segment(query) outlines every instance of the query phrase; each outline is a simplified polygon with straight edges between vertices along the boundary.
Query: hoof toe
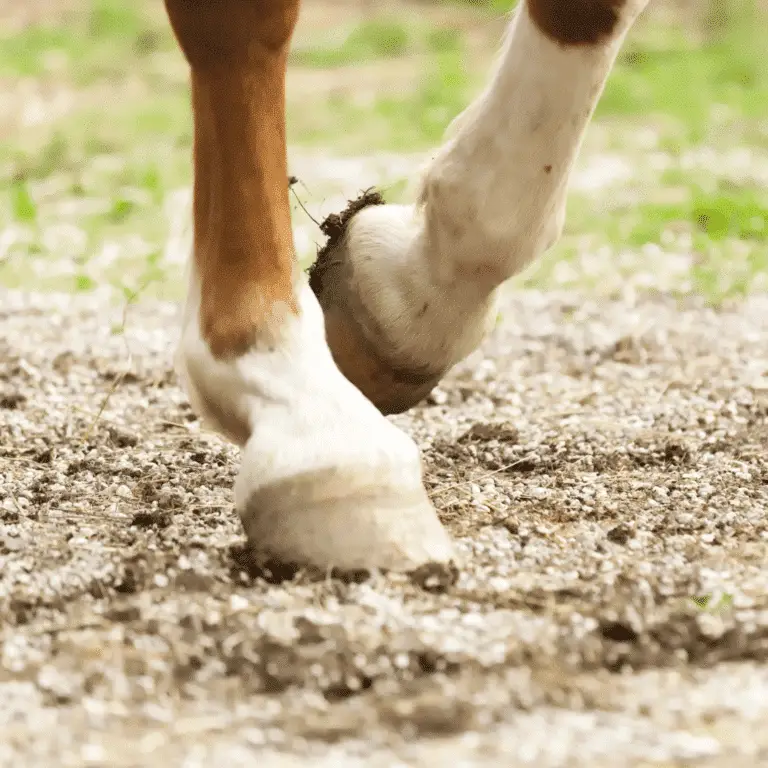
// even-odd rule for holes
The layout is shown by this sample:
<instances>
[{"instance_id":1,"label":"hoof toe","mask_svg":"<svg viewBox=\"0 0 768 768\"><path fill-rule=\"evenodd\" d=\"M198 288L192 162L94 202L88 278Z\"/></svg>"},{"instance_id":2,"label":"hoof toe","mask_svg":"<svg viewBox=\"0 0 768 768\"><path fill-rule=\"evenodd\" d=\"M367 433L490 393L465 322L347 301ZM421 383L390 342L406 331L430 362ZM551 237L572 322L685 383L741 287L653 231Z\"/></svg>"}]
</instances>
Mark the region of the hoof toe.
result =
<instances>
[{"instance_id":1,"label":"hoof toe","mask_svg":"<svg viewBox=\"0 0 768 768\"><path fill-rule=\"evenodd\" d=\"M438 518L423 487L382 487L359 481L349 473L316 472L269 485L250 492L240 488L238 508L250 546L258 553L273 560L326 569L336 568L343 571L376 569L405 572L414 570L428 563L447 563L456 560L453 544Z\"/></svg>"}]
</instances>

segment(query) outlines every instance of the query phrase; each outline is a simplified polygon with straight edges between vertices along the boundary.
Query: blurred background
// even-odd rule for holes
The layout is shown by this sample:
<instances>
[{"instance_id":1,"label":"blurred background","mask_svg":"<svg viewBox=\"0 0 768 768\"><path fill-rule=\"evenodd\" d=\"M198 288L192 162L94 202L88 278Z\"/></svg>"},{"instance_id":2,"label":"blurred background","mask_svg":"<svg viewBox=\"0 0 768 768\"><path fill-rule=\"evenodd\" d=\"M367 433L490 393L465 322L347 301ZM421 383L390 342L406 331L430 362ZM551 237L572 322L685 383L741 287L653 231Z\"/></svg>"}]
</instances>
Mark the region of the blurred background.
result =
<instances>
[{"instance_id":1,"label":"blurred background","mask_svg":"<svg viewBox=\"0 0 768 768\"><path fill-rule=\"evenodd\" d=\"M118 298L137 292L176 300L184 294L183 268L188 246L191 125L186 66L172 39L160 0L0 0L0 285L33 290L112 291ZM768 115L768 0L655 0L629 38L591 126L572 185L565 237L548 255L515 281L518 287L566 287L607 293L654 290L702 294L714 303L768 286ZM377 184L392 202L407 199L419 167L450 121L482 87L499 44L511 0L376 2L372 0L305 0L293 47L288 83L290 171L300 179L292 195L297 249L302 260L309 264L323 239L315 223L363 189Z\"/></svg>"}]
</instances>

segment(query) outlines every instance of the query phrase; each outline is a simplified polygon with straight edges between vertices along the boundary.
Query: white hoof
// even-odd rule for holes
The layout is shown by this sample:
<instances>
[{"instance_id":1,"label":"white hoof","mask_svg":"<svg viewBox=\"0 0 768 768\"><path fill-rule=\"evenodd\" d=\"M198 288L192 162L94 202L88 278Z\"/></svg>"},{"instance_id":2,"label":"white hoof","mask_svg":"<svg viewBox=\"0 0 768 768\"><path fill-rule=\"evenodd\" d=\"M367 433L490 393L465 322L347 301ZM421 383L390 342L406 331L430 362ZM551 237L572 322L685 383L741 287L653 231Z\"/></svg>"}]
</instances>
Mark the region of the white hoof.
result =
<instances>
[{"instance_id":1,"label":"white hoof","mask_svg":"<svg viewBox=\"0 0 768 768\"><path fill-rule=\"evenodd\" d=\"M424 489L414 476L414 462L405 460L401 466L403 481L396 483L397 466L381 466L379 475L371 465L353 466L341 469L332 466L269 485L253 485L252 465L258 462L259 447L254 444L255 461L251 461L250 443L244 453L243 468L236 487L237 506L249 541L256 552L283 562L346 570L368 570L373 569L409 571L429 562L448 562L454 558L453 546L429 501Z\"/></svg>"},{"instance_id":2,"label":"white hoof","mask_svg":"<svg viewBox=\"0 0 768 768\"><path fill-rule=\"evenodd\" d=\"M235 487L235 502L251 547L261 556L291 564L350 570L411 570L431 561L447 562L454 558L453 546L424 489L419 452L415 442L394 426L337 370L327 345L320 306L303 278L298 288L301 315L287 318L278 336L237 358L224 361L213 358L198 331L193 291L182 340L180 360L192 403L218 429L243 445L241 469Z\"/></svg>"}]
</instances>

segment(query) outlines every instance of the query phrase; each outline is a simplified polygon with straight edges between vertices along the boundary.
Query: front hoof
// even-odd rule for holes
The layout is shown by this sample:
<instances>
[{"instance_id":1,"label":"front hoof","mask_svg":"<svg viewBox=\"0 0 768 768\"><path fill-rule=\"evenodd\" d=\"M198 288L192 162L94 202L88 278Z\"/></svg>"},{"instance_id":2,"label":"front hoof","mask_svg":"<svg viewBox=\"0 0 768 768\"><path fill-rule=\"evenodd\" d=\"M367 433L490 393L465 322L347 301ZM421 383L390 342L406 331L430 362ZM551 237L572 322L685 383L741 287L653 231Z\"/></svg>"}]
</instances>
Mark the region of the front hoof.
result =
<instances>
[{"instance_id":1,"label":"front hoof","mask_svg":"<svg viewBox=\"0 0 768 768\"><path fill-rule=\"evenodd\" d=\"M455 560L455 551L450 538L440 522L422 485L377 484L375 477L366 472L359 478L354 472L332 469L307 473L254 489L249 489L249 475L244 468L236 486L237 507L250 545L256 554L270 560L304 566L344 571L381 570L408 572L430 563L448 563ZM247 446L243 460L248 461Z\"/></svg>"}]
</instances>

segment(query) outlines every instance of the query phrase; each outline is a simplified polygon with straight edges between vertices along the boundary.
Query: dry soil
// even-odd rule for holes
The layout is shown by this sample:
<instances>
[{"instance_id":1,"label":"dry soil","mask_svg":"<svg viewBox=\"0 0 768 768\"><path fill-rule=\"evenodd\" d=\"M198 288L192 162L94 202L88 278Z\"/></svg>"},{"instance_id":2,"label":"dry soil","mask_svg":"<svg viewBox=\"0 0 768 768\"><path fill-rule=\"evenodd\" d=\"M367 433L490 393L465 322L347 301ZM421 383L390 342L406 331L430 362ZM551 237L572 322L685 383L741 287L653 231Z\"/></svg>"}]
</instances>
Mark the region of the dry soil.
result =
<instances>
[{"instance_id":1,"label":"dry soil","mask_svg":"<svg viewBox=\"0 0 768 768\"><path fill-rule=\"evenodd\" d=\"M11 766L506 766L755 766L768 764L768 377L768 298L759 296L716 312L696 302L660 298L597 300L571 294L512 294L492 337L419 407L395 419L423 448L427 482L440 515L458 541L464 562L455 581L438 572L344 580L303 572L288 581L254 569L231 505L238 451L201 429L172 373L177 309L142 303L124 312L95 297L34 296L0 293L0 764Z\"/></svg>"}]
</instances>

